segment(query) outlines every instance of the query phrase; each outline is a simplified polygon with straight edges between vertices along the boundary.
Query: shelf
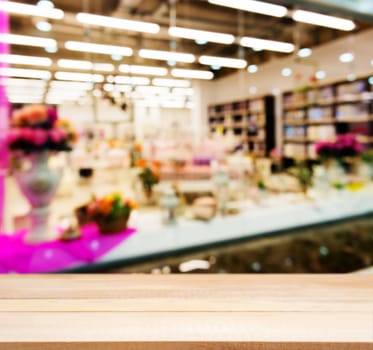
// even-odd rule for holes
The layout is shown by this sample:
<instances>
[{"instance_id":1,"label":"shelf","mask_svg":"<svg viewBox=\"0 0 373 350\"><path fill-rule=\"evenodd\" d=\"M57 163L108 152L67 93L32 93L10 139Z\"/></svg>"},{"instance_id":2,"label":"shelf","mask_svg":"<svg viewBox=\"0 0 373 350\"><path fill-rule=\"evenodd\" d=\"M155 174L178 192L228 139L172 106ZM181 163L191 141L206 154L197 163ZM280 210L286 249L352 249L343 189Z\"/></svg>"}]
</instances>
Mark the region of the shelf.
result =
<instances>
[{"instance_id":1,"label":"shelf","mask_svg":"<svg viewBox=\"0 0 373 350\"><path fill-rule=\"evenodd\" d=\"M330 119L311 120L307 120L307 124L310 125L317 125L328 124L332 124L336 123L337 120L335 119L330 118Z\"/></svg>"},{"instance_id":2,"label":"shelf","mask_svg":"<svg viewBox=\"0 0 373 350\"><path fill-rule=\"evenodd\" d=\"M330 106L334 104L355 103L364 102L368 102L373 100L373 92L366 92L366 93L341 96L337 96L336 98L330 99L321 100L305 102L304 103L288 104L284 105L283 110L303 109L308 107L317 106Z\"/></svg>"},{"instance_id":3,"label":"shelf","mask_svg":"<svg viewBox=\"0 0 373 350\"><path fill-rule=\"evenodd\" d=\"M368 118L353 118L355 117L350 118L346 118L336 119L336 122L339 123L359 123L373 121L373 116L369 116Z\"/></svg>"},{"instance_id":4,"label":"shelf","mask_svg":"<svg viewBox=\"0 0 373 350\"><path fill-rule=\"evenodd\" d=\"M305 143L309 142L308 138L304 137L287 137L289 138L285 138L285 142L290 143Z\"/></svg>"},{"instance_id":5,"label":"shelf","mask_svg":"<svg viewBox=\"0 0 373 350\"><path fill-rule=\"evenodd\" d=\"M304 121L289 121L291 120L287 121L285 119L284 124L286 126L301 126L307 124L307 122L303 120Z\"/></svg>"}]
</instances>

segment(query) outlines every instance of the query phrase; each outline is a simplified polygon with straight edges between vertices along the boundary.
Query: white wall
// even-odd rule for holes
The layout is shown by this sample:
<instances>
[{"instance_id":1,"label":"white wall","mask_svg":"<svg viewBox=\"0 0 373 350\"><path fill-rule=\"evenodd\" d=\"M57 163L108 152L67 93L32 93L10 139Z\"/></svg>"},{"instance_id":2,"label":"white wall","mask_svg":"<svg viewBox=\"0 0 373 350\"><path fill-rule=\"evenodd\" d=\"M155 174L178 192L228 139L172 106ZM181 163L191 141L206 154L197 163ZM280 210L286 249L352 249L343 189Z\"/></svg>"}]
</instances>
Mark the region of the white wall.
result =
<instances>
[{"instance_id":1,"label":"white wall","mask_svg":"<svg viewBox=\"0 0 373 350\"><path fill-rule=\"evenodd\" d=\"M254 85L257 89L256 94L252 94L253 97L271 93L274 88L278 88L281 91L291 90L297 87L309 83L309 77L318 69L324 70L327 74L326 79L320 81L320 84L328 83L346 79L348 73L354 72L357 77L373 74L373 67L370 62L373 60L373 51L372 47L373 39L373 28L357 34L353 34L346 38L340 39L313 49L313 53L311 57L303 60L301 64L296 63L293 55L282 59L275 59L259 66L259 72L251 74L244 70L240 70L233 74L221 79L212 82L210 99L205 101L205 105L226 102L243 99L250 97L249 87ZM340 54L351 50L355 55L355 60L352 65L340 62L339 59ZM288 67L292 68L294 73L291 77L282 77L281 72L283 67ZM301 79L296 79L296 75L302 75Z\"/></svg>"}]
</instances>

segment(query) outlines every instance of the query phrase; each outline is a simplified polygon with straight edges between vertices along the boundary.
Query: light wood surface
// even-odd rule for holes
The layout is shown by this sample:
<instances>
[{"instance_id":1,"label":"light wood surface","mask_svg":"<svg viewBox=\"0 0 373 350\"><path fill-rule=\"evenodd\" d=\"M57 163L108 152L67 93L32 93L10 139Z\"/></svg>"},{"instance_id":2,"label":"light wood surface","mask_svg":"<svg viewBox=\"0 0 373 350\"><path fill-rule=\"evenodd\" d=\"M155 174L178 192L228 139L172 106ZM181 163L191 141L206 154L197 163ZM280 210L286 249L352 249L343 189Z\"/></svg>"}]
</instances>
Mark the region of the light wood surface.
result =
<instances>
[{"instance_id":1,"label":"light wood surface","mask_svg":"<svg viewBox=\"0 0 373 350\"><path fill-rule=\"evenodd\" d=\"M0 350L7 350L90 350L191 349L308 350L339 349L343 350L358 349L364 350L373 349L373 277L365 275L54 275L32 276L2 275L0 279Z\"/></svg>"}]
</instances>

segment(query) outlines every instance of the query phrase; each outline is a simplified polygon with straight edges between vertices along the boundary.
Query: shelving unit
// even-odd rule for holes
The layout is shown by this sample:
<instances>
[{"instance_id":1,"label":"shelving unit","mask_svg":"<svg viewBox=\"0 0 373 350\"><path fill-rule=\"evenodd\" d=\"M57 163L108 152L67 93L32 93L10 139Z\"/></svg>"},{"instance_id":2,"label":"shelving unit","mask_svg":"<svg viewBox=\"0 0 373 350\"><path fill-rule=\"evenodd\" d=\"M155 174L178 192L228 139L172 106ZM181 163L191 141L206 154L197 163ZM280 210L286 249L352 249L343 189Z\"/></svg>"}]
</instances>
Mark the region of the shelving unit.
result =
<instances>
[{"instance_id":1,"label":"shelving unit","mask_svg":"<svg viewBox=\"0 0 373 350\"><path fill-rule=\"evenodd\" d=\"M296 159L311 160L316 158L314 143L321 140L333 140L337 134L354 133L362 143L373 146L373 85L369 84L368 78L362 78L354 81L344 81L322 86L308 88L301 91L291 91L283 94L283 153L287 161Z\"/></svg>"},{"instance_id":2,"label":"shelving unit","mask_svg":"<svg viewBox=\"0 0 373 350\"><path fill-rule=\"evenodd\" d=\"M248 152L257 156L267 156L271 149L275 147L275 121L274 100L274 96L265 96L261 98L251 99L216 105L209 106L208 111L208 121L210 134L214 133L218 130L222 130L223 134L231 133L244 147Z\"/></svg>"}]
</instances>

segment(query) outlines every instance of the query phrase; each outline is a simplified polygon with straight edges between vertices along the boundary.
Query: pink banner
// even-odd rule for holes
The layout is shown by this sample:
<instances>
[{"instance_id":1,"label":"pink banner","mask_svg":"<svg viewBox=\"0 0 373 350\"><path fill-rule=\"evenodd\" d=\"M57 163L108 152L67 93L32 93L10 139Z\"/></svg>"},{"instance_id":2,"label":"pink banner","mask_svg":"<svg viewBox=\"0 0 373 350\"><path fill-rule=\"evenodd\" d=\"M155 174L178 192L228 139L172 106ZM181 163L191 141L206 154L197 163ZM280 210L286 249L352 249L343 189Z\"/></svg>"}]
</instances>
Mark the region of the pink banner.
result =
<instances>
[{"instance_id":1,"label":"pink banner","mask_svg":"<svg viewBox=\"0 0 373 350\"><path fill-rule=\"evenodd\" d=\"M9 114L9 105L6 92L5 85L5 77L0 70L0 229L3 229L4 221L5 192L5 180L8 158L6 139L8 130ZM4 12L0 11L0 34L9 33L9 21L8 14ZM6 43L0 41L0 54L5 54L9 53L9 45ZM8 66L0 60L0 69ZM7 0L0 0L1 3Z\"/></svg>"}]
</instances>

